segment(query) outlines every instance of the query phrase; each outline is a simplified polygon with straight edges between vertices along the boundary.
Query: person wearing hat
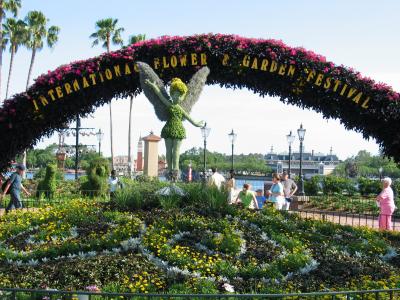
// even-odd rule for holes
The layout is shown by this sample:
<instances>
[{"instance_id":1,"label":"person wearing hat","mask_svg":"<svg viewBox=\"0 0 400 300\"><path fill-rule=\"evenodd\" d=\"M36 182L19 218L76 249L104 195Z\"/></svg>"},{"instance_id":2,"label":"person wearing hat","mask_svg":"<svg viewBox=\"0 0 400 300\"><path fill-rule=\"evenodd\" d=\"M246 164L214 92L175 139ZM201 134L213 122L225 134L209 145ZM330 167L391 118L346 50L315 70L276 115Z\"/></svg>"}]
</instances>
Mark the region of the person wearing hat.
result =
<instances>
[{"instance_id":1,"label":"person wearing hat","mask_svg":"<svg viewBox=\"0 0 400 300\"><path fill-rule=\"evenodd\" d=\"M298 188L296 184L293 180L288 177L288 174L285 170L282 174L281 179L281 184L283 185L283 189L285 200L286 200L284 205L283 206L283 210L289 210L290 205L292 196L295 194Z\"/></svg>"},{"instance_id":2,"label":"person wearing hat","mask_svg":"<svg viewBox=\"0 0 400 300\"><path fill-rule=\"evenodd\" d=\"M13 173L10 177L3 191L2 197L4 197L7 193L9 189L10 191L10 198L11 196L10 202L6 208L5 212L7 213L13 208L22 208L22 203L20 198L20 194L21 190L28 196L30 196L30 194L22 184L22 177L26 169L24 165L21 164L16 166L16 172Z\"/></svg>"}]
</instances>

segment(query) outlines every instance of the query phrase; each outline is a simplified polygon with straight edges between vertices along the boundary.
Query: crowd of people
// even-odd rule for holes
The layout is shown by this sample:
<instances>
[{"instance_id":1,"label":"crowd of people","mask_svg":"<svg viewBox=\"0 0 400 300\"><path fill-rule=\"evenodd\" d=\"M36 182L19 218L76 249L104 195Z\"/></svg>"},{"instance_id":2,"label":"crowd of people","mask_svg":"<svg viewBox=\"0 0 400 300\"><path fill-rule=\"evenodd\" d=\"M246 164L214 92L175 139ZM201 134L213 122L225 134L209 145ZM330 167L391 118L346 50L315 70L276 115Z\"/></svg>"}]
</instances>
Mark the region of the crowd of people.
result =
<instances>
[{"instance_id":1,"label":"crowd of people","mask_svg":"<svg viewBox=\"0 0 400 300\"><path fill-rule=\"evenodd\" d=\"M272 184L270 188L263 191L263 190L252 191L252 186L247 183L244 184L242 190L238 190L236 187L235 175L233 170L230 171L228 181L218 172L216 168L212 168L212 174L208 181L209 185L214 185L220 189L224 186L226 187L229 193L228 200L231 204L240 204L244 207L252 209L260 209L267 203L271 203L279 210L289 210L293 195L297 192L297 184L290 178L289 177L286 171L281 174L273 174L272 179Z\"/></svg>"}]
</instances>

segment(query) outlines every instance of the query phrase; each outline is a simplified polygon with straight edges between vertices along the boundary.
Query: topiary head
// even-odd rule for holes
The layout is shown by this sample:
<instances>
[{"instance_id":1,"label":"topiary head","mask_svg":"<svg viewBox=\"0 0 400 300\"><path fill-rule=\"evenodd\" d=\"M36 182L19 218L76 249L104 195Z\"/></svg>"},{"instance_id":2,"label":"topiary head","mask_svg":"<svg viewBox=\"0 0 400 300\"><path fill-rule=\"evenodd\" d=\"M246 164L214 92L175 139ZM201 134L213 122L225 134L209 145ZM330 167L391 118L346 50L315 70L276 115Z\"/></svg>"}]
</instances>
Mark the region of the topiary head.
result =
<instances>
[{"instance_id":1,"label":"topiary head","mask_svg":"<svg viewBox=\"0 0 400 300\"><path fill-rule=\"evenodd\" d=\"M188 89L186 85L181 79L177 78L173 78L171 81L170 90L170 95L174 103L178 103L182 101L185 97L188 91Z\"/></svg>"}]
</instances>

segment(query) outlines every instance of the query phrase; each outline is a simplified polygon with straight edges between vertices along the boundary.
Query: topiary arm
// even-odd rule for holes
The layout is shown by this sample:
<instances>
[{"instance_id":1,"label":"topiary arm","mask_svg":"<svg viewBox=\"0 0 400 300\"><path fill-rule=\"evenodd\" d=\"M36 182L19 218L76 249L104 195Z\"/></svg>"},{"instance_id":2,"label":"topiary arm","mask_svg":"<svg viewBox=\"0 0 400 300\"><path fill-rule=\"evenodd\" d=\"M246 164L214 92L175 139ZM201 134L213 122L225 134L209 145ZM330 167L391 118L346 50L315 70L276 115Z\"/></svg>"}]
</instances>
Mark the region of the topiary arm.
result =
<instances>
[{"instance_id":1,"label":"topiary arm","mask_svg":"<svg viewBox=\"0 0 400 300\"><path fill-rule=\"evenodd\" d=\"M171 101L167 99L161 91L159 87L153 82L152 82L148 79L146 79L144 83L152 89L153 89L154 92L164 104L165 105L168 107L171 105Z\"/></svg>"}]
</instances>

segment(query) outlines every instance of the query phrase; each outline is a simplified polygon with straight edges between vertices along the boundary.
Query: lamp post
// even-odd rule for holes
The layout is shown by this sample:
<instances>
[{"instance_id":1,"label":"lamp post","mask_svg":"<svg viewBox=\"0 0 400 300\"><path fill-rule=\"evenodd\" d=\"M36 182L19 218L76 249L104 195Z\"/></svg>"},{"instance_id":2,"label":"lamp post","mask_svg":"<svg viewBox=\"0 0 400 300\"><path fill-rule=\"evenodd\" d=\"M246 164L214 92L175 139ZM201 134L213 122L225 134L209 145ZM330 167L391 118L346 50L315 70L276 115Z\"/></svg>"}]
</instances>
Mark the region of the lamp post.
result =
<instances>
[{"instance_id":1,"label":"lamp post","mask_svg":"<svg viewBox=\"0 0 400 300\"><path fill-rule=\"evenodd\" d=\"M204 141L203 156L203 161L204 159L203 166L203 180L205 184L206 178L206 152L207 142L207 138L209 135L211 129L206 126L208 124L204 124L203 128L202 126L201 129L201 133Z\"/></svg>"},{"instance_id":2,"label":"lamp post","mask_svg":"<svg viewBox=\"0 0 400 300\"><path fill-rule=\"evenodd\" d=\"M98 142L98 151L100 157L101 154L101 142L104 136L104 132L100 131L102 130L100 128L99 130L96 134L96 135Z\"/></svg>"},{"instance_id":3,"label":"lamp post","mask_svg":"<svg viewBox=\"0 0 400 300\"><path fill-rule=\"evenodd\" d=\"M299 194L300 196L304 196L304 187L303 172L302 168L303 144L305 133L306 131L301 124L299 129L297 131L300 143L300 166L299 170L300 184L300 189Z\"/></svg>"},{"instance_id":4,"label":"lamp post","mask_svg":"<svg viewBox=\"0 0 400 300\"><path fill-rule=\"evenodd\" d=\"M292 135L292 131L290 131L290 133L286 136L288 144L289 144L289 153L288 170L288 175L290 179L291 177L291 157L292 143L294 142L295 138L295 137L296 136Z\"/></svg>"},{"instance_id":5,"label":"lamp post","mask_svg":"<svg viewBox=\"0 0 400 300\"><path fill-rule=\"evenodd\" d=\"M234 170L234 144L236 140L237 136L237 135L233 130L233 128L231 132L231 133L228 134L231 144L232 149L231 160L231 170Z\"/></svg>"},{"instance_id":6,"label":"lamp post","mask_svg":"<svg viewBox=\"0 0 400 300\"><path fill-rule=\"evenodd\" d=\"M383 169L381 166L379 169L379 179L382 180L382 177Z\"/></svg>"}]
</instances>

